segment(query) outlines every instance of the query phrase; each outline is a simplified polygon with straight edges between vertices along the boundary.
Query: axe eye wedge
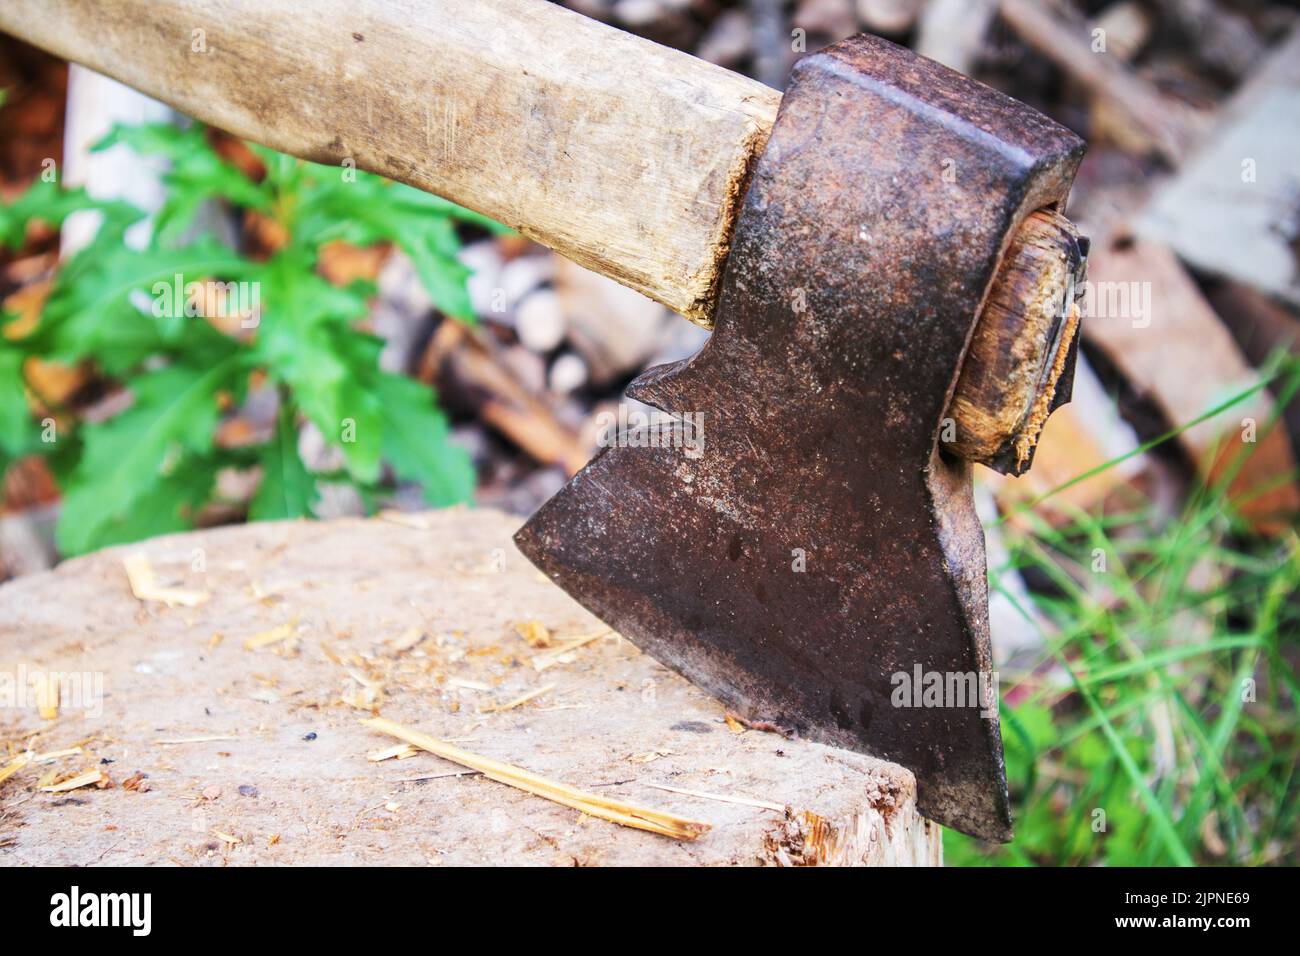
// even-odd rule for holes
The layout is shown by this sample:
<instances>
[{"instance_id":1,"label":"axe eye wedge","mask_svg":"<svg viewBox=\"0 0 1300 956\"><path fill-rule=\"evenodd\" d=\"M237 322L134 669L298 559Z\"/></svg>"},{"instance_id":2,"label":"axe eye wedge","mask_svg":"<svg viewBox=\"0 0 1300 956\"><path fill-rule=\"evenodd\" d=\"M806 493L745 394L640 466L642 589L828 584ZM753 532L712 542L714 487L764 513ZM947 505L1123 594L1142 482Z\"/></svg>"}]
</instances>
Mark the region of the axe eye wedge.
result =
<instances>
[{"instance_id":1,"label":"axe eye wedge","mask_svg":"<svg viewBox=\"0 0 1300 956\"><path fill-rule=\"evenodd\" d=\"M952 435L943 442L947 452L1007 474L1020 475L1030 468L1036 443L1049 414L1070 398L1080 321L1075 299L1081 294L1086 271L1086 241L1070 221L1053 209L1042 209L1028 216L1013 237L978 319L946 417L953 421Z\"/></svg>"}]
</instances>

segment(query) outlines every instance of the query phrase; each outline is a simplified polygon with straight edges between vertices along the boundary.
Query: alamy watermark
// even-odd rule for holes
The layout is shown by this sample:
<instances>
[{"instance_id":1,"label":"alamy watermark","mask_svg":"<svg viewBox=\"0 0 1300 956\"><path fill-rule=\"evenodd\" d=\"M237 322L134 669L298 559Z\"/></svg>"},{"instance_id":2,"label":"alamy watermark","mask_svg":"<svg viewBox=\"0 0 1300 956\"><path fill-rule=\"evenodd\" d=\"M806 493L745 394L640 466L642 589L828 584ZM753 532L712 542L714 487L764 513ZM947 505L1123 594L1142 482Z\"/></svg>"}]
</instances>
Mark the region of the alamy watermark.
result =
<instances>
[{"instance_id":1,"label":"alamy watermark","mask_svg":"<svg viewBox=\"0 0 1300 956\"><path fill-rule=\"evenodd\" d=\"M979 708L979 717L987 719L997 715L999 703L998 672L926 671L918 662L911 672L899 671L891 674L891 705L897 708Z\"/></svg>"},{"instance_id":2,"label":"alamy watermark","mask_svg":"<svg viewBox=\"0 0 1300 956\"><path fill-rule=\"evenodd\" d=\"M1117 282L1088 280L1082 283L1079 304L1081 317L1085 319L1118 319L1129 320L1135 329L1144 329L1150 326L1152 321L1152 283L1148 281Z\"/></svg>"},{"instance_id":3,"label":"alamy watermark","mask_svg":"<svg viewBox=\"0 0 1300 956\"><path fill-rule=\"evenodd\" d=\"M104 677L103 672L67 672L30 669L20 663L16 671L0 671L0 709L37 709L82 710L88 717L97 718L103 715Z\"/></svg>"},{"instance_id":4,"label":"alamy watermark","mask_svg":"<svg viewBox=\"0 0 1300 956\"><path fill-rule=\"evenodd\" d=\"M616 412L604 411L596 416L597 435L596 439L598 447L663 448L681 448L687 458L698 459L704 452L704 412L692 412L674 415L652 409L648 411L621 403Z\"/></svg>"},{"instance_id":5,"label":"alamy watermark","mask_svg":"<svg viewBox=\"0 0 1300 956\"><path fill-rule=\"evenodd\" d=\"M260 320L260 282L208 280L185 282L182 274L176 273L171 281L159 280L152 287L152 313L157 318L203 317L217 319L238 319L242 329L256 328Z\"/></svg>"}]
</instances>

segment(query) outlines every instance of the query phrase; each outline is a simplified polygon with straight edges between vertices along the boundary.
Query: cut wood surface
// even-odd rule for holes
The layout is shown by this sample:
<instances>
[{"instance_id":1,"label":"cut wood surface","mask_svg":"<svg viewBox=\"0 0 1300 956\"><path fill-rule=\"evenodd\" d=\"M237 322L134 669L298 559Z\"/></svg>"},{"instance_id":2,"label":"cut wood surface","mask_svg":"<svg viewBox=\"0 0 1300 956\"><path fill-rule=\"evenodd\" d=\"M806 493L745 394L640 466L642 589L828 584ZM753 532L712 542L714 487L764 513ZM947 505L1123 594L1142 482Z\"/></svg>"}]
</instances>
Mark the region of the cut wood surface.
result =
<instances>
[{"instance_id":1,"label":"cut wood surface","mask_svg":"<svg viewBox=\"0 0 1300 956\"><path fill-rule=\"evenodd\" d=\"M308 4L285 0L8 0L0 8L0 28L62 57L87 65L232 133L317 162L367 169L432 192L496 219L596 272L610 277L709 327L749 169L766 143L782 94L746 77L539 0L324 0ZM1016 353L1043 354L1041 323L1026 318L1015 297L991 296L1009 306L976 345L1025 342ZM990 400L978 390L952 410L961 431L985 435L980 422L963 429L963 411ZM988 409L987 422L1026 422L1022 407ZM987 436L995 447L1032 444L1032 435L1016 432ZM995 397L1018 402L1021 395L999 391Z\"/></svg>"},{"instance_id":2,"label":"cut wood surface","mask_svg":"<svg viewBox=\"0 0 1300 956\"><path fill-rule=\"evenodd\" d=\"M257 524L183 534L97 553L0 586L0 673L36 675L99 675L102 695L77 698L66 683L57 718L42 719L33 700L0 713L0 803L0 864L667 864L938 864L939 830L916 815L912 774L894 764L744 726L719 704L612 633L537 572L510 544L518 520L496 512L456 510L362 520ZM553 800L591 793L598 805L623 806L711 825L693 840L680 840L589 816ZM375 714L448 744L451 755L478 754L504 783L428 753L392 746L395 738L361 722ZM139 553L163 587L211 596L189 608L134 597L123 560Z\"/></svg>"}]
</instances>

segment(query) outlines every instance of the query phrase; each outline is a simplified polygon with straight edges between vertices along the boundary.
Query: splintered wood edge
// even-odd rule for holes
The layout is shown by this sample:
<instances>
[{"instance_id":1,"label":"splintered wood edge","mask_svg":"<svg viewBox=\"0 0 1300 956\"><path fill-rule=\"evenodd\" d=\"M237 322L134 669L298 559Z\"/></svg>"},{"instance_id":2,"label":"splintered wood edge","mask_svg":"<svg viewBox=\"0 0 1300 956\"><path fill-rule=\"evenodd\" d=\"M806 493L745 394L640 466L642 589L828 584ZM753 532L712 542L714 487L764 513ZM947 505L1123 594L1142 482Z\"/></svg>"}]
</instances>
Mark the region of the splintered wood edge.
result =
<instances>
[{"instance_id":1,"label":"splintered wood edge","mask_svg":"<svg viewBox=\"0 0 1300 956\"><path fill-rule=\"evenodd\" d=\"M955 424L955 440L944 443L947 450L966 459L992 466L1011 449L1017 471L1027 462L1050 410L1057 385L1065 371L1071 343L1078 328L1078 310L1064 308L1073 287L1072 251L1079 240L1074 224L1053 210L1041 210L1028 217L1007 251L973 335L948 412ZM1054 327L1061 316L1059 335Z\"/></svg>"}]
</instances>

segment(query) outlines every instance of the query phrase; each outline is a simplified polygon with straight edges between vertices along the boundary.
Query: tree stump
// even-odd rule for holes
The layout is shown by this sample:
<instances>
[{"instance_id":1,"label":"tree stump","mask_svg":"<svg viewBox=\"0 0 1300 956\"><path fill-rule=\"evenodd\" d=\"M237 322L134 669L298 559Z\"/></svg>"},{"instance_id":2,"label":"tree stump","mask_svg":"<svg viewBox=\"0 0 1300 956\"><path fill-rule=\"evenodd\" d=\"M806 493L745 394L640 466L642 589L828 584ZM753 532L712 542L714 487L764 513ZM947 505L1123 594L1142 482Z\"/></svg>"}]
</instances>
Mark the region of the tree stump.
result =
<instances>
[{"instance_id":1,"label":"tree stump","mask_svg":"<svg viewBox=\"0 0 1300 956\"><path fill-rule=\"evenodd\" d=\"M453 510L355 520L253 524L175 535L97 553L0 586L0 778L15 758L28 761L0 784L0 864L707 864L938 865L940 829L917 815L913 776L897 765L743 725L712 699L614 634L538 573L510 544L518 519L490 511ZM614 824L475 774L430 753L373 760L399 743L360 724L372 713L585 791L709 823L710 831L689 843ZM188 589L202 604L174 606L134 596L125 567L139 553L162 587ZM46 679L62 689L57 716L38 693ZM105 780L72 788L77 776L97 771ZM602 634L566 651L566 641Z\"/></svg>"}]
</instances>

